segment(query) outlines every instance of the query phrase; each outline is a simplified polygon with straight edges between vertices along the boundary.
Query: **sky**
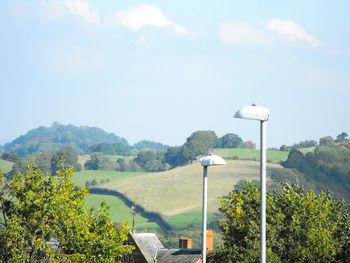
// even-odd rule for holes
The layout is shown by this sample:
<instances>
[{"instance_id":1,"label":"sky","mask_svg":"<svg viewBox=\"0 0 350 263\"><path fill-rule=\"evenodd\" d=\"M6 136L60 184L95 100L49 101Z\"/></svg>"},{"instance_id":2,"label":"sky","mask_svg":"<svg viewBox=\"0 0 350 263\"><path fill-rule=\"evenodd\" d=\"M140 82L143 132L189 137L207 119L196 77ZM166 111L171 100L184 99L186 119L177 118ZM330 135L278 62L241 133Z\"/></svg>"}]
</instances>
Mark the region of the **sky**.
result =
<instances>
[{"instance_id":1,"label":"sky","mask_svg":"<svg viewBox=\"0 0 350 263\"><path fill-rule=\"evenodd\" d=\"M335 136L343 131L350 133L350 114L349 108L350 88L350 1L303 0L269 1L252 0L190 1L174 1L76 0L18 1L0 0L0 69L1 109L0 143L8 142L38 126L49 126L56 121L63 124L96 126L125 138L131 143L145 139L172 145L182 145L192 132L199 130L214 130L219 137L227 133L236 133L246 140L259 141L259 122L233 119L234 113L242 107L254 103L270 109L271 114L267 127L267 147L278 147L283 144L289 145L308 139L316 140L327 135Z\"/></svg>"}]
</instances>

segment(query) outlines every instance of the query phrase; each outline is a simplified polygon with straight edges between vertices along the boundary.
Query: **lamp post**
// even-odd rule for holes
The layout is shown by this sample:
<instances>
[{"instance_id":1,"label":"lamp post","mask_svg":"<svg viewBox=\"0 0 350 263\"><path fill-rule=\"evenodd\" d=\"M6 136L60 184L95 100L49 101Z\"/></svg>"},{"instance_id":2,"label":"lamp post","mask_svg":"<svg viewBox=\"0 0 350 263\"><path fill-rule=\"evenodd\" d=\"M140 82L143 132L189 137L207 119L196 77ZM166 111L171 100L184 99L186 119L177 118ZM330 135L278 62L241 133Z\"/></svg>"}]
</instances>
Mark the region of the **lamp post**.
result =
<instances>
[{"instance_id":1,"label":"lamp post","mask_svg":"<svg viewBox=\"0 0 350 263\"><path fill-rule=\"evenodd\" d=\"M252 104L244 107L235 113L234 118L248 119L260 121L260 190L260 251L260 263L266 263L266 123L268 120L270 115L270 111L269 109Z\"/></svg>"},{"instance_id":2,"label":"lamp post","mask_svg":"<svg viewBox=\"0 0 350 263\"><path fill-rule=\"evenodd\" d=\"M207 218L207 174L208 166L225 165L226 163L224 159L219 156L211 154L209 155L204 157L200 159L201 163L203 167L203 193L202 214L202 263L206 263L206 240Z\"/></svg>"}]
</instances>

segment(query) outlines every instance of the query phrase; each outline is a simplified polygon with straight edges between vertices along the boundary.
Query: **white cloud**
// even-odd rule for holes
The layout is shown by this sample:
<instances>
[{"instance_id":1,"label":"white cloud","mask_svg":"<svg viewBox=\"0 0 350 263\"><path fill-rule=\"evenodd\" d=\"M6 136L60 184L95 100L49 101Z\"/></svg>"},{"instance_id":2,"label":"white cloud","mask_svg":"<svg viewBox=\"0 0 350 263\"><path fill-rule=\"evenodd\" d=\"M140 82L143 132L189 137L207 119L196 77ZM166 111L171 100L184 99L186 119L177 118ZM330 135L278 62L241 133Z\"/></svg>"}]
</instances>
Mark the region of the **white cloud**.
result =
<instances>
[{"instance_id":1,"label":"white cloud","mask_svg":"<svg viewBox=\"0 0 350 263\"><path fill-rule=\"evenodd\" d=\"M134 7L127 10L120 11L116 13L108 19L108 23L113 26L123 26L129 29L134 31L138 31L142 28L147 26L151 26L161 28L165 27L173 29L177 34L182 35L187 35L188 31L183 27L171 21L167 17L160 8L155 6L149 5L139 5L141 6Z\"/></svg>"},{"instance_id":2,"label":"white cloud","mask_svg":"<svg viewBox=\"0 0 350 263\"><path fill-rule=\"evenodd\" d=\"M240 22L227 22L229 23L224 23L220 26L219 33L221 39L224 43L234 45L246 45L269 46L273 45L274 40L264 29L253 26L248 23Z\"/></svg>"},{"instance_id":3,"label":"white cloud","mask_svg":"<svg viewBox=\"0 0 350 263\"><path fill-rule=\"evenodd\" d=\"M267 24L266 28L270 31L275 33L280 37L287 40L288 41L293 41L305 43L311 47L314 48L320 47L321 43L317 38L310 34L305 31L304 29L294 22L289 20L277 19L271 19Z\"/></svg>"},{"instance_id":4,"label":"white cloud","mask_svg":"<svg viewBox=\"0 0 350 263\"><path fill-rule=\"evenodd\" d=\"M94 9L91 9L87 0L64 0L64 6L68 9L69 13L83 17L87 22L99 24L100 22L100 17L98 11Z\"/></svg>"}]
</instances>

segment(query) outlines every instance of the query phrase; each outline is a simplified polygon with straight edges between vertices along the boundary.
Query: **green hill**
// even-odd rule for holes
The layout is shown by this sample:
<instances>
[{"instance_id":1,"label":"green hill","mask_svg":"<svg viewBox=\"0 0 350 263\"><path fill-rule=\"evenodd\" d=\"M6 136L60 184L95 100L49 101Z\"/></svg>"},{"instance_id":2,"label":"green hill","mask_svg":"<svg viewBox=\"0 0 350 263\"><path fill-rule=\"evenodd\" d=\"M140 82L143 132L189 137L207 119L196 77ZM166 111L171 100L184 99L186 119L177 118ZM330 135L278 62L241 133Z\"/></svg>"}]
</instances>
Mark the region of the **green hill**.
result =
<instances>
[{"instance_id":1,"label":"green hill","mask_svg":"<svg viewBox=\"0 0 350 263\"><path fill-rule=\"evenodd\" d=\"M190 224L199 226L201 221L202 197L202 168L198 162L193 164L164 172L144 174L137 176L126 177L122 179L114 180L98 185L97 188L102 190L115 191L121 194L127 199L137 204L147 211L157 213L163 217L173 228L178 229L185 227ZM229 160L227 166L215 167L209 167L208 190L208 204L209 220L214 219L214 215L218 212L219 204L219 198L226 195L233 189L235 184L241 180L259 180L259 162L253 161ZM282 169L280 164L268 164L268 175L275 169ZM267 181L271 181L269 176Z\"/></svg>"},{"instance_id":2,"label":"green hill","mask_svg":"<svg viewBox=\"0 0 350 263\"><path fill-rule=\"evenodd\" d=\"M217 148L213 150L213 154L214 153L224 158L236 158L244 160L259 160L260 158L260 150L255 149L235 148ZM289 152L285 151L273 150L267 150L267 160L270 162L274 162L278 163L282 161L285 161L288 157Z\"/></svg>"},{"instance_id":3,"label":"green hill","mask_svg":"<svg viewBox=\"0 0 350 263\"><path fill-rule=\"evenodd\" d=\"M1 159L0 160L0 170L1 170L5 173L9 172L9 170L10 172L14 163L12 162Z\"/></svg>"},{"instance_id":4,"label":"green hill","mask_svg":"<svg viewBox=\"0 0 350 263\"><path fill-rule=\"evenodd\" d=\"M108 143L120 143L128 145L127 140L112 133L108 133L102 129L95 127L91 127L85 126L77 127L73 125L63 125L56 122L49 127L40 127L31 130L9 143L5 144L4 150L8 151L20 156L23 156L37 152L53 152L66 147L70 147L79 152L83 152L87 151L89 147L95 144L103 142Z\"/></svg>"}]
</instances>

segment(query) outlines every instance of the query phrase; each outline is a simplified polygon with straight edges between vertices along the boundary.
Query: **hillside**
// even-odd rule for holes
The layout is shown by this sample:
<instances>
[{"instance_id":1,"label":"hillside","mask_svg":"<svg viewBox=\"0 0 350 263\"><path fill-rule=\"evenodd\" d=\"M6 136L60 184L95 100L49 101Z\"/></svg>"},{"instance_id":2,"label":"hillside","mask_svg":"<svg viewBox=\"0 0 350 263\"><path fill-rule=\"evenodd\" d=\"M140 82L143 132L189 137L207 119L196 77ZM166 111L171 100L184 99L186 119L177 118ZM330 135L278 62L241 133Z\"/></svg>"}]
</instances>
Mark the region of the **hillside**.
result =
<instances>
[{"instance_id":1,"label":"hillside","mask_svg":"<svg viewBox=\"0 0 350 263\"><path fill-rule=\"evenodd\" d=\"M5 173L9 172L9 170L10 172L14 163L12 162L1 159L0 160L0 170L1 170Z\"/></svg>"},{"instance_id":2,"label":"hillside","mask_svg":"<svg viewBox=\"0 0 350 263\"><path fill-rule=\"evenodd\" d=\"M100 184L95 188L108 191L115 191L140 206L147 211L155 212L161 215L173 228L183 228L191 224L199 226L201 221L202 189L202 168L198 162L196 163L164 172L144 174L136 177L130 176ZM228 194L240 180L259 180L259 162L253 161L244 161L240 160L236 161L230 160L226 166L218 167L210 167L209 171L208 186L208 203L209 221L214 219L214 214L218 213L219 203L219 198ZM268 175L275 169L283 169L279 164L268 164ZM267 181L270 182L270 176Z\"/></svg>"},{"instance_id":3,"label":"hillside","mask_svg":"<svg viewBox=\"0 0 350 263\"><path fill-rule=\"evenodd\" d=\"M108 133L102 129L95 127L82 126L78 127L70 124L68 125L63 125L56 122L49 127L39 127L31 130L11 142L4 145L4 150L11 152L19 156L23 156L37 152L53 152L65 147L70 147L79 152L85 152L91 146L97 143L105 142L108 143L120 143L128 145L127 140L112 133Z\"/></svg>"}]
</instances>

